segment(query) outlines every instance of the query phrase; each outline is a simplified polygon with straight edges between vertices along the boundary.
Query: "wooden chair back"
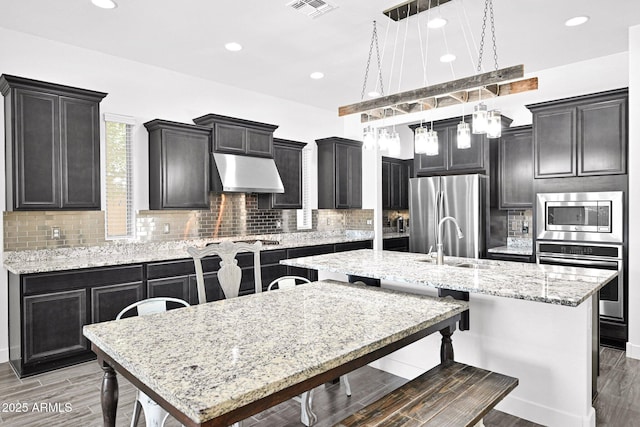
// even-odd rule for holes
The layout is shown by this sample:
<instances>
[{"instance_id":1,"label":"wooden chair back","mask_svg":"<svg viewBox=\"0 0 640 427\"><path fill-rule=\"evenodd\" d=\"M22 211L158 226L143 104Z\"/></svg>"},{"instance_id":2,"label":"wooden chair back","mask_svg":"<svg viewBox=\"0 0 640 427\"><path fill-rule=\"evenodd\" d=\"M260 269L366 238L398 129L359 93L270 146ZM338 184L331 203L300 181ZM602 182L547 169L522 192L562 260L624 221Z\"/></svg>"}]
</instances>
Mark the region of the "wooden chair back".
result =
<instances>
[{"instance_id":1,"label":"wooden chair back","mask_svg":"<svg viewBox=\"0 0 640 427\"><path fill-rule=\"evenodd\" d=\"M262 292L261 266L260 263L260 252L262 248L262 242L258 241L252 244L241 242L235 242L225 241L219 244L211 244L201 249L194 247L187 248L187 252L193 257L195 266L197 283L198 299L200 304L207 302L204 278L204 274L201 261L203 257L218 255L221 259L220 264L220 268L217 273L218 280L223 291L226 299L238 297L242 276L242 270L237 264L236 256L238 252L254 252L254 269L255 293Z\"/></svg>"}]
</instances>

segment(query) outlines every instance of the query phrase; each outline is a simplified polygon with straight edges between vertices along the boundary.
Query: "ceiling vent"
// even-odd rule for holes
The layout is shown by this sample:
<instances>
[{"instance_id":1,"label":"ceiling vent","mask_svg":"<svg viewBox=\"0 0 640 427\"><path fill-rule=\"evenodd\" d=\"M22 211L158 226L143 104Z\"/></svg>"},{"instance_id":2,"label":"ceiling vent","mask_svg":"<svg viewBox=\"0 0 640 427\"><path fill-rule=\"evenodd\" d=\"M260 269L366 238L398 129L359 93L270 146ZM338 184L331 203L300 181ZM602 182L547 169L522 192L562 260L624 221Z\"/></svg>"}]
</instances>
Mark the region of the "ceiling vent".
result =
<instances>
[{"instance_id":1,"label":"ceiling vent","mask_svg":"<svg viewBox=\"0 0 640 427\"><path fill-rule=\"evenodd\" d=\"M326 2L322 0L294 0L286 5L310 17L315 18L327 13L328 12L337 8L337 7Z\"/></svg>"}]
</instances>

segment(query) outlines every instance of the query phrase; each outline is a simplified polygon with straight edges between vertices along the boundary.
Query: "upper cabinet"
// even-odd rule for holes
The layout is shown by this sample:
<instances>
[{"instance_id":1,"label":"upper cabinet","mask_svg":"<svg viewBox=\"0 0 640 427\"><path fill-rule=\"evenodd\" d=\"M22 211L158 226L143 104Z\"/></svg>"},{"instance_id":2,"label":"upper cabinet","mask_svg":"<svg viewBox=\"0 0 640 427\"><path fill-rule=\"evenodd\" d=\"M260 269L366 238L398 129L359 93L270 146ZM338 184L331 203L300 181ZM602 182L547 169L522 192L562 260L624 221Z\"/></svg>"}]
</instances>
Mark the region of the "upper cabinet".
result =
<instances>
[{"instance_id":1,"label":"upper cabinet","mask_svg":"<svg viewBox=\"0 0 640 427\"><path fill-rule=\"evenodd\" d=\"M273 133L279 126L213 114L208 114L203 116L193 119L194 123L212 128L213 152L222 153L246 155L262 157L273 157Z\"/></svg>"},{"instance_id":2,"label":"upper cabinet","mask_svg":"<svg viewBox=\"0 0 640 427\"><path fill-rule=\"evenodd\" d=\"M100 142L99 103L108 94L2 74L0 78L0 90L5 98L6 170L6 186L7 210L99 210L101 205L100 188Z\"/></svg>"},{"instance_id":3,"label":"upper cabinet","mask_svg":"<svg viewBox=\"0 0 640 427\"><path fill-rule=\"evenodd\" d=\"M318 147L318 209L353 209L362 207L362 142L338 137L316 140Z\"/></svg>"},{"instance_id":4,"label":"upper cabinet","mask_svg":"<svg viewBox=\"0 0 640 427\"><path fill-rule=\"evenodd\" d=\"M499 149L498 160L499 176L498 181L499 209L523 209L532 208L534 195L533 190L533 165L532 142L532 126L515 127L504 131L498 142Z\"/></svg>"},{"instance_id":5,"label":"upper cabinet","mask_svg":"<svg viewBox=\"0 0 640 427\"><path fill-rule=\"evenodd\" d=\"M533 112L534 178L549 178L596 175L626 174L626 169L628 116L627 111L628 89L621 89L583 96L531 105L526 106Z\"/></svg>"},{"instance_id":6,"label":"upper cabinet","mask_svg":"<svg viewBox=\"0 0 640 427\"><path fill-rule=\"evenodd\" d=\"M149 133L149 209L200 209L209 207L210 145L210 128L201 126L179 123L157 119L144 124Z\"/></svg>"},{"instance_id":7,"label":"upper cabinet","mask_svg":"<svg viewBox=\"0 0 640 427\"><path fill-rule=\"evenodd\" d=\"M274 138L273 143L273 158L282 181L285 191L284 193L264 194L259 194L258 199L258 207L262 209L302 209L302 153L305 143L281 139Z\"/></svg>"},{"instance_id":8,"label":"upper cabinet","mask_svg":"<svg viewBox=\"0 0 640 427\"><path fill-rule=\"evenodd\" d=\"M408 189L413 159L407 160L403 160L386 157L382 157L382 208L391 210L408 209Z\"/></svg>"},{"instance_id":9,"label":"upper cabinet","mask_svg":"<svg viewBox=\"0 0 640 427\"><path fill-rule=\"evenodd\" d=\"M460 118L453 118L432 123L433 128L438 134L439 151L437 156L428 156L424 154L415 154L414 160L415 174L419 176L439 175L476 172L487 173L489 166L489 145L485 135L471 134L471 147L466 149L458 149L457 144L457 128ZM502 116L503 127L508 127L511 122L509 118ZM414 132L419 125L409 125ZM427 126L427 122L423 126Z\"/></svg>"}]
</instances>

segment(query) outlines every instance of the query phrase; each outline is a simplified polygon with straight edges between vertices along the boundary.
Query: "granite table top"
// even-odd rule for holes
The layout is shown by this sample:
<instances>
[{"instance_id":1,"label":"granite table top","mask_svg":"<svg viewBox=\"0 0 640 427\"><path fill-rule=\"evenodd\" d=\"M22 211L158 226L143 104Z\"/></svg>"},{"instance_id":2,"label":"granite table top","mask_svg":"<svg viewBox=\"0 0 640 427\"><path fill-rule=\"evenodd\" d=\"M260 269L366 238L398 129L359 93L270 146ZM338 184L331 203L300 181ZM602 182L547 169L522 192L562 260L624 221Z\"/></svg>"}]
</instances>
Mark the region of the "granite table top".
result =
<instances>
[{"instance_id":1,"label":"granite table top","mask_svg":"<svg viewBox=\"0 0 640 427\"><path fill-rule=\"evenodd\" d=\"M273 245L263 245L263 251L309 246L368 240L373 239L373 232L364 231L344 232L339 233L323 232L286 233L270 235L237 236L218 239L197 239L177 241L116 243L99 246L18 251L4 252L4 268L15 274L27 274L88 268L173 260L191 258L185 249L190 246L203 247L210 243L218 243L224 240L276 240L279 244ZM397 237L395 233L385 234L383 238Z\"/></svg>"},{"instance_id":2,"label":"granite table top","mask_svg":"<svg viewBox=\"0 0 640 427\"><path fill-rule=\"evenodd\" d=\"M91 342L144 384L196 423L204 422L328 371L418 332L423 331L468 309L468 303L449 299L441 299L325 280L284 290L261 293L173 310L167 312L84 326L83 333ZM264 319L287 319L281 322L269 322Z\"/></svg>"},{"instance_id":3,"label":"granite table top","mask_svg":"<svg viewBox=\"0 0 640 427\"><path fill-rule=\"evenodd\" d=\"M451 257L445 257L445 265L436 265L433 257L421 253L363 250L296 258L281 261L282 264L293 266L419 285L517 299L575 307L586 300L618 274L614 271L584 268L564 267L505 261Z\"/></svg>"}]
</instances>

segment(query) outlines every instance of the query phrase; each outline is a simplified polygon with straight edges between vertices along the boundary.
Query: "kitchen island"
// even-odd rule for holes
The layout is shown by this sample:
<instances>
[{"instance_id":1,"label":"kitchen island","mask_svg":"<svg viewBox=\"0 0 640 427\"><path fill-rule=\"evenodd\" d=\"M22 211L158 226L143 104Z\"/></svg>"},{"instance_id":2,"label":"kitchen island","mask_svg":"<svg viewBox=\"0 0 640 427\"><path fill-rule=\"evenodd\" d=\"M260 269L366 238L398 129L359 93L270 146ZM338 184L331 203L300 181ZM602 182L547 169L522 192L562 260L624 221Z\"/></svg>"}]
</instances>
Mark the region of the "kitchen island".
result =
<instances>
[{"instance_id":1,"label":"kitchen island","mask_svg":"<svg viewBox=\"0 0 640 427\"><path fill-rule=\"evenodd\" d=\"M445 257L445 265L436 265L433 258L424 254L366 250L353 251L285 260L281 261L285 265L317 269L321 278L343 279L348 275L380 279L382 287L435 296L440 292L457 291L469 297L470 317L470 330L455 334L456 360L465 363L519 378L521 383L497 408L505 412L548 426L595 426L595 412L592 403L594 361L597 357L597 291L617 275L614 271L548 266L533 264ZM426 338L377 362L373 366L407 378L415 377L438 363L431 354L439 343L431 338Z\"/></svg>"}]
</instances>

